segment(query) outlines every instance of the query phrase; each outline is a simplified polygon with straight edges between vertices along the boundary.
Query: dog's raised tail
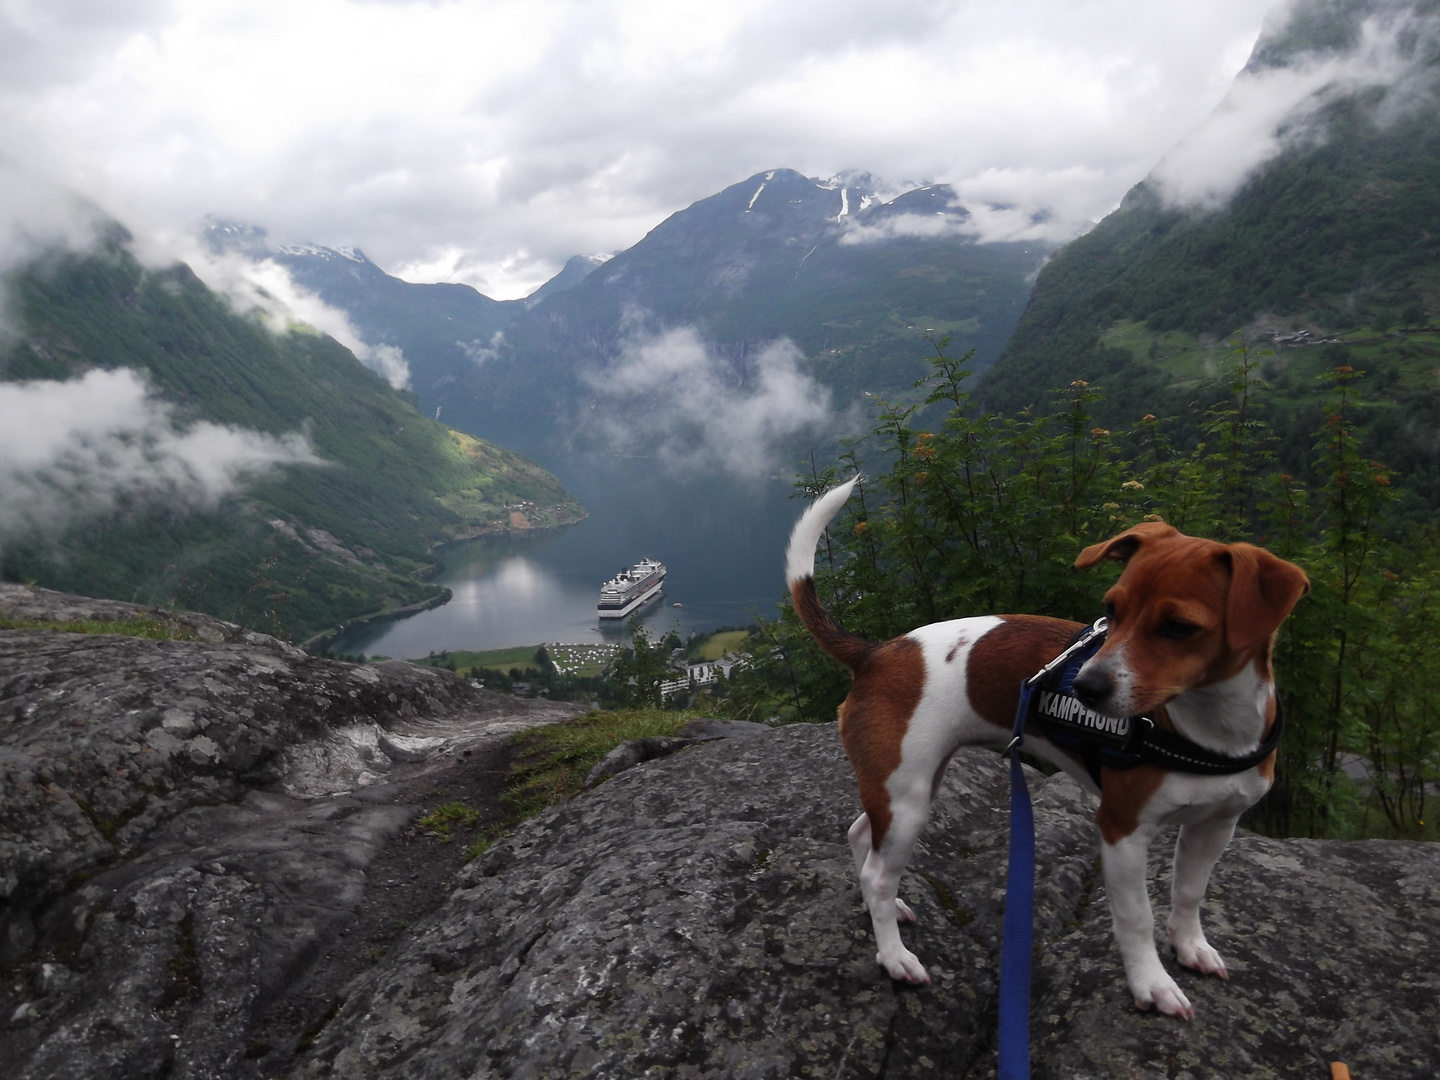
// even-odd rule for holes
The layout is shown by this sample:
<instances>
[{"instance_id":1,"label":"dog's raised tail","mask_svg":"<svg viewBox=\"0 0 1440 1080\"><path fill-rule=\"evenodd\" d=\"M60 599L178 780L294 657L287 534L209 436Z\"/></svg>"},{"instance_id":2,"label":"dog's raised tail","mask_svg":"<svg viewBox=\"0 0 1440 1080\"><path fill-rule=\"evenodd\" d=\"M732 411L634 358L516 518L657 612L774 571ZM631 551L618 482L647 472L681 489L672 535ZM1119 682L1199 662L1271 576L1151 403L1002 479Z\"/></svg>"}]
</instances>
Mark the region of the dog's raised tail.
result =
<instances>
[{"instance_id":1,"label":"dog's raised tail","mask_svg":"<svg viewBox=\"0 0 1440 1080\"><path fill-rule=\"evenodd\" d=\"M814 562L816 547L828 524L837 514L859 480L858 476L828 491L810 506L795 525L787 548L786 580L797 615L827 653L854 671L862 660L874 650L874 644L841 628L820 603L814 581Z\"/></svg>"}]
</instances>

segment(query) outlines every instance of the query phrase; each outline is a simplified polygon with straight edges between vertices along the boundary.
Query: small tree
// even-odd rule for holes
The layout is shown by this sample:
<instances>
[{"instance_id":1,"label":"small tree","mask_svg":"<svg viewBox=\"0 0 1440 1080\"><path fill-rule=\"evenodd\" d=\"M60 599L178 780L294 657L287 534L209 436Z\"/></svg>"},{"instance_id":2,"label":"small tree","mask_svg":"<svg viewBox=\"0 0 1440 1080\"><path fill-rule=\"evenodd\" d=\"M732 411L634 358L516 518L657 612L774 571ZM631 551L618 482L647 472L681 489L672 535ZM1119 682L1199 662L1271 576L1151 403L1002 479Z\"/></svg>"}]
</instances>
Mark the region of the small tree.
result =
<instances>
[{"instance_id":1,"label":"small tree","mask_svg":"<svg viewBox=\"0 0 1440 1080\"><path fill-rule=\"evenodd\" d=\"M631 639L630 645L622 649L607 670L602 687L602 700L609 705L654 707L660 704L660 684L668 677L670 653L681 645L678 636L673 629L657 641L650 641L639 615L633 615L628 623Z\"/></svg>"}]
</instances>

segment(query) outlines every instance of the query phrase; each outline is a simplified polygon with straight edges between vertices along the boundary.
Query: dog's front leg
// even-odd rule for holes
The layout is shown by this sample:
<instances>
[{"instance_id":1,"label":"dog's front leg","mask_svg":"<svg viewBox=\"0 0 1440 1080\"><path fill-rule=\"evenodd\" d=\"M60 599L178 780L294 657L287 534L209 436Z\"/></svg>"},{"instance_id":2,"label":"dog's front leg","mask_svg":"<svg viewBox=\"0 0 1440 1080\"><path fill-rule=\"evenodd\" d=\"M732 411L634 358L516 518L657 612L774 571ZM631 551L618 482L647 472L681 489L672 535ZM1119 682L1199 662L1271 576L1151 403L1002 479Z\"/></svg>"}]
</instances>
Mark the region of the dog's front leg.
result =
<instances>
[{"instance_id":1,"label":"dog's front leg","mask_svg":"<svg viewBox=\"0 0 1440 1080\"><path fill-rule=\"evenodd\" d=\"M1182 826L1176 844L1172 877L1172 908L1167 927L1180 963L1187 968L1229 979L1223 959L1207 942L1200 923L1199 908L1205 894L1212 869L1232 837L1237 820L1234 816L1216 819Z\"/></svg>"},{"instance_id":2,"label":"dog's front leg","mask_svg":"<svg viewBox=\"0 0 1440 1080\"><path fill-rule=\"evenodd\" d=\"M1137 1008L1147 1010L1153 1007L1165 1014L1186 1019L1193 1019L1193 1007L1163 966L1155 946L1154 919L1147 888L1147 852L1154 829L1143 826L1112 844L1102 840L1102 862L1115 936L1120 949L1129 986Z\"/></svg>"}]
</instances>

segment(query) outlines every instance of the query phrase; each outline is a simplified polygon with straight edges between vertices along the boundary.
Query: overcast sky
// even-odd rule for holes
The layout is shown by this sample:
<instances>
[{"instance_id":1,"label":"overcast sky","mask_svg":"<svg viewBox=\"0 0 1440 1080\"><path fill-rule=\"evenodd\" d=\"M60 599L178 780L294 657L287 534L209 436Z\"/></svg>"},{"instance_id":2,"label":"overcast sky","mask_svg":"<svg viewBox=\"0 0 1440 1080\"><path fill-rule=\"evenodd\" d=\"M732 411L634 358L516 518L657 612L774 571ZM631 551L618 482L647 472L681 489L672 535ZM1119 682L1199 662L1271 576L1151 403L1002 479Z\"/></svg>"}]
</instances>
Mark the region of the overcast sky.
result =
<instances>
[{"instance_id":1,"label":"overcast sky","mask_svg":"<svg viewBox=\"0 0 1440 1080\"><path fill-rule=\"evenodd\" d=\"M190 231L207 213L260 225L278 239L360 247L386 270L415 281L464 281L499 299L530 293L574 253L608 253L632 245L669 214L761 170L787 166L821 178L855 168L893 181L949 181L971 200L1002 200L1051 210L1057 238L1101 217L1219 102L1248 55L1273 0L1212 0L1186 4L1143 0L824 0L730 0L726 4L654 0L0 0L0 151L88 195L145 236Z\"/></svg>"}]
</instances>

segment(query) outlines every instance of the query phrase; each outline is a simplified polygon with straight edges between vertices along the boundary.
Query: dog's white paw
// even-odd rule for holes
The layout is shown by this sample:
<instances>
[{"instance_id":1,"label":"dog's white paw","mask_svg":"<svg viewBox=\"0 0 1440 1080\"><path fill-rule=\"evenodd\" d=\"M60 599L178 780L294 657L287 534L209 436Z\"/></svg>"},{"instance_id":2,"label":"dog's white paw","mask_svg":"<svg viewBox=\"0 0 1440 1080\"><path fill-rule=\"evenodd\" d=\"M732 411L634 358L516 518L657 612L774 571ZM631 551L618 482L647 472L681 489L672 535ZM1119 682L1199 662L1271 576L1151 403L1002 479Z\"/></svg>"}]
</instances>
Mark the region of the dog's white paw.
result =
<instances>
[{"instance_id":1,"label":"dog's white paw","mask_svg":"<svg viewBox=\"0 0 1440 1080\"><path fill-rule=\"evenodd\" d=\"M1194 1019L1194 1008L1175 983L1166 976L1163 981L1157 981L1145 987L1137 988L1131 987L1135 992L1135 1004L1138 1010L1147 1011L1153 1007L1164 1015L1187 1020Z\"/></svg>"},{"instance_id":2,"label":"dog's white paw","mask_svg":"<svg viewBox=\"0 0 1440 1080\"><path fill-rule=\"evenodd\" d=\"M1184 967L1208 975L1214 975L1228 981L1228 972L1221 955L1202 939L1198 942L1174 942L1178 961Z\"/></svg>"},{"instance_id":3,"label":"dog's white paw","mask_svg":"<svg viewBox=\"0 0 1440 1080\"><path fill-rule=\"evenodd\" d=\"M902 948L899 952L889 956L883 953L877 953L877 962L886 969L891 979L914 984L930 984L931 980L924 967L913 953Z\"/></svg>"},{"instance_id":4,"label":"dog's white paw","mask_svg":"<svg viewBox=\"0 0 1440 1080\"><path fill-rule=\"evenodd\" d=\"M898 921L906 923L916 922L916 917L912 909L901 899L897 897L895 900Z\"/></svg>"}]
</instances>

